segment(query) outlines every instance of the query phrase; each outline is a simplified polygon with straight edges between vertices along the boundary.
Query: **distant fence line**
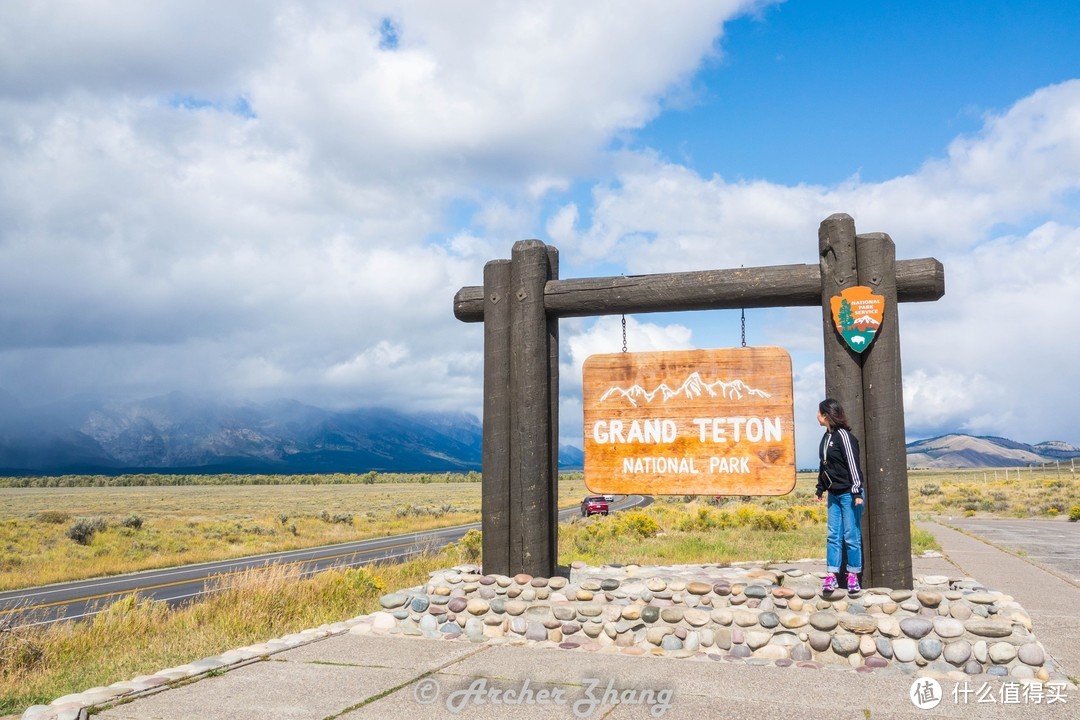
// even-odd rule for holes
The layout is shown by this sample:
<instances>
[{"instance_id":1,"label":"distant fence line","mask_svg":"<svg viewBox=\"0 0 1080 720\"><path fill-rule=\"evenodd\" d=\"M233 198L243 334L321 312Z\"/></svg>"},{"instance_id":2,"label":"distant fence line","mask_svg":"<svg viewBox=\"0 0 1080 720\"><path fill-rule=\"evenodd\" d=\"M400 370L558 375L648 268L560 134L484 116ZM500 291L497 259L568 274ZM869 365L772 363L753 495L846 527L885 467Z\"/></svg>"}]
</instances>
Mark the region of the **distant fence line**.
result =
<instances>
[{"instance_id":1,"label":"distant fence line","mask_svg":"<svg viewBox=\"0 0 1080 720\"><path fill-rule=\"evenodd\" d=\"M1023 466L1002 467L950 468L914 467L908 469L913 472L948 473L976 478L981 474L983 482L1014 479L1019 480L1026 476L1031 478L1037 475L1041 477L1068 478L1077 474L1078 457L1041 463L1029 463Z\"/></svg>"},{"instance_id":2,"label":"distant fence line","mask_svg":"<svg viewBox=\"0 0 1080 720\"><path fill-rule=\"evenodd\" d=\"M1060 460L1037 464L1029 464L1025 467L1003 468L983 471L984 480L989 480L989 473L993 472L995 482L999 479L999 472L1003 473L1006 481L1012 476L1019 481L1025 471L1031 478L1037 473L1041 475L1052 473L1057 477L1061 477L1063 473L1076 474L1076 458L1069 458L1064 466Z\"/></svg>"}]
</instances>

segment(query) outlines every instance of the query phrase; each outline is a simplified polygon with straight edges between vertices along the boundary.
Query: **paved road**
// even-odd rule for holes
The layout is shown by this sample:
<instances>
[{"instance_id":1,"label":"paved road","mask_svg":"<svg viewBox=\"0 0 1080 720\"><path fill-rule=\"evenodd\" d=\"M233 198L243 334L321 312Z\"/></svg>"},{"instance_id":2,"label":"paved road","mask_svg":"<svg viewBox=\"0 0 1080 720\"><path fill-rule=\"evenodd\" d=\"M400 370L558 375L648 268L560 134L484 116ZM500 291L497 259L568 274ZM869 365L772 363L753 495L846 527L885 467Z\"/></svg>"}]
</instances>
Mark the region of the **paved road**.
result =
<instances>
[{"instance_id":1,"label":"paved road","mask_svg":"<svg viewBox=\"0 0 1080 720\"><path fill-rule=\"evenodd\" d=\"M79 619L95 615L126 595L136 592L143 596L177 605L222 588L230 575L246 570L274 565L298 565L303 576L329 569L385 562L398 562L457 541L470 529L480 529L480 522L441 529L222 561L189 565L4 592L0 594L0 621L9 621L16 627L51 623L61 619ZM650 504L652 498L635 495L626 497L611 505L614 511ZM560 511L560 519L565 520L580 515L579 507L575 507Z\"/></svg>"},{"instance_id":2,"label":"paved road","mask_svg":"<svg viewBox=\"0 0 1080 720\"><path fill-rule=\"evenodd\" d=\"M1011 551L1036 564L1042 566L1076 585L1080 586L1080 523L1070 522L1064 519L1045 520L1039 519L1014 519L942 517L941 521L966 533L979 537L996 546Z\"/></svg>"}]
</instances>

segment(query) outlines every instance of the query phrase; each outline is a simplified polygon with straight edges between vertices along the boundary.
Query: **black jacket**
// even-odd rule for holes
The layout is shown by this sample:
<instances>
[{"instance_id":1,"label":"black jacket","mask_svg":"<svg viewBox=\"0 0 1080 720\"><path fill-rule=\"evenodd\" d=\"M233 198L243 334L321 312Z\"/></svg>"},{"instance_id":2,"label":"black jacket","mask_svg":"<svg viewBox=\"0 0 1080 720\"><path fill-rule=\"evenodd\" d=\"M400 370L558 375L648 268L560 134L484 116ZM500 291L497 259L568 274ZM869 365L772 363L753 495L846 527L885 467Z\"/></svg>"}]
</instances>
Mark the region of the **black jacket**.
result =
<instances>
[{"instance_id":1,"label":"black jacket","mask_svg":"<svg viewBox=\"0 0 1080 720\"><path fill-rule=\"evenodd\" d=\"M816 491L816 496L821 497L826 490L834 494L849 492L856 497L863 497L863 480L860 469L858 441L848 429L837 428L824 434L819 449L820 468Z\"/></svg>"}]
</instances>

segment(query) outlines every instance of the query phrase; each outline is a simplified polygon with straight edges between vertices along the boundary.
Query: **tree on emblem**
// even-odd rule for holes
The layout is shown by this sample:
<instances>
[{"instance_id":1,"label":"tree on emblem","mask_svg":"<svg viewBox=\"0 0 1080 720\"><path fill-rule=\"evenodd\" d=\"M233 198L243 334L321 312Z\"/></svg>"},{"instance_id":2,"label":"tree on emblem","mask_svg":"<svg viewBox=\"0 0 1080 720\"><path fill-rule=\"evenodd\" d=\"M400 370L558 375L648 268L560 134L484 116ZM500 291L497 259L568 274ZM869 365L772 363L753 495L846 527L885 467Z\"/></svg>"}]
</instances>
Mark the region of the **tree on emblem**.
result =
<instances>
[{"instance_id":1,"label":"tree on emblem","mask_svg":"<svg viewBox=\"0 0 1080 720\"><path fill-rule=\"evenodd\" d=\"M839 323L842 330L846 330L850 328L854 325L854 321L852 309L849 301L845 298L841 303L838 315Z\"/></svg>"}]
</instances>

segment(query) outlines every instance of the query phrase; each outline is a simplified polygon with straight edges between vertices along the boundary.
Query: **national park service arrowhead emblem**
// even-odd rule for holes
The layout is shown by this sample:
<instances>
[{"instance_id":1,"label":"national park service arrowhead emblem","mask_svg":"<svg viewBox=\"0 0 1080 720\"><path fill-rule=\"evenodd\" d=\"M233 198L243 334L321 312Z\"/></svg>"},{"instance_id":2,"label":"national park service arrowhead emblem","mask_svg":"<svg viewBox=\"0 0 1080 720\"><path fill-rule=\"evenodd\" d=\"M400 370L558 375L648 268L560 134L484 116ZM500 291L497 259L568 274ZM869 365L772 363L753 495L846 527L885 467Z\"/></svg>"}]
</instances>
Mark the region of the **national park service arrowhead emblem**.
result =
<instances>
[{"instance_id":1,"label":"national park service arrowhead emblem","mask_svg":"<svg viewBox=\"0 0 1080 720\"><path fill-rule=\"evenodd\" d=\"M874 339L883 319L885 304L885 297L878 295L874 295L871 288L864 286L858 286L844 289L840 295L831 297L832 314L835 328L851 349L860 353L866 350Z\"/></svg>"}]
</instances>

